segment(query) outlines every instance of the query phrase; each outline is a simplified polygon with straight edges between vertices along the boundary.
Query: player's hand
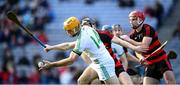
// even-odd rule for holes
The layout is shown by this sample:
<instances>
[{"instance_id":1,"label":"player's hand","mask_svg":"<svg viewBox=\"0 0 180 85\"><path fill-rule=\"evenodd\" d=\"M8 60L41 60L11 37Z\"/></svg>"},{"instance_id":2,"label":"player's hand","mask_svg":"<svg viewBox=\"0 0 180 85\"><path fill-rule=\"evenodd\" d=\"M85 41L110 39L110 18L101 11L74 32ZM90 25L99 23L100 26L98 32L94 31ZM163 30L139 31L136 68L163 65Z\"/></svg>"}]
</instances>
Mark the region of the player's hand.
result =
<instances>
[{"instance_id":1,"label":"player's hand","mask_svg":"<svg viewBox=\"0 0 180 85\"><path fill-rule=\"evenodd\" d=\"M139 64L146 65L144 66L148 65L145 58L143 58L145 57L141 58L139 62L141 63Z\"/></svg>"},{"instance_id":2,"label":"player's hand","mask_svg":"<svg viewBox=\"0 0 180 85\"><path fill-rule=\"evenodd\" d=\"M52 63L48 61L44 60L43 61L43 65L39 67L39 70L50 69L48 68L52 67Z\"/></svg>"},{"instance_id":3,"label":"player's hand","mask_svg":"<svg viewBox=\"0 0 180 85\"><path fill-rule=\"evenodd\" d=\"M147 46L136 46L134 50L141 53L144 52L148 52L146 51L150 48Z\"/></svg>"},{"instance_id":4,"label":"player's hand","mask_svg":"<svg viewBox=\"0 0 180 85\"><path fill-rule=\"evenodd\" d=\"M123 35L121 36L120 37L120 38L126 41L130 41L130 37L127 35Z\"/></svg>"},{"instance_id":5,"label":"player's hand","mask_svg":"<svg viewBox=\"0 0 180 85\"><path fill-rule=\"evenodd\" d=\"M50 45L46 44L45 43L46 48L44 48L44 51L47 52L51 50L52 48Z\"/></svg>"}]
</instances>

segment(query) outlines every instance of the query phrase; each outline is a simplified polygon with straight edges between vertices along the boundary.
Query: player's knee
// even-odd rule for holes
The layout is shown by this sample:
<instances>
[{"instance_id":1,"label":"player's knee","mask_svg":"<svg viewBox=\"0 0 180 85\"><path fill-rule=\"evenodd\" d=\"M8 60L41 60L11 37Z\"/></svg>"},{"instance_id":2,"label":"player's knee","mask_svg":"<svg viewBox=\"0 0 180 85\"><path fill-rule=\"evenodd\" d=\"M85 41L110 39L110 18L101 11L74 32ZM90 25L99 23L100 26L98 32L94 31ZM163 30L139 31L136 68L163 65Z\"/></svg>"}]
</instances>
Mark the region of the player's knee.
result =
<instances>
[{"instance_id":1,"label":"player's knee","mask_svg":"<svg viewBox=\"0 0 180 85\"><path fill-rule=\"evenodd\" d=\"M172 79L168 80L166 80L166 83L169 84L176 84L176 81Z\"/></svg>"},{"instance_id":2,"label":"player's knee","mask_svg":"<svg viewBox=\"0 0 180 85\"><path fill-rule=\"evenodd\" d=\"M77 81L78 83L79 84L88 84L89 83L88 80L87 80L84 78L80 77L80 79L79 77Z\"/></svg>"},{"instance_id":3,"label":"player's knee","mask_svg":"<svg viewBox=\"0 0 180 85\"><path fill-rule=\"evenodd\" d=\"M166 78L166 83L169 84L176 84L176 82L175 78L171 77L172 78Z\"/></svg>"},{"instance_id":4,"label":"player's knee","mask_svg":"<svg viewBox=\"0 0 180 85\"><path fill-rule=\"evenodd\" d=\"M80 78L79 77L77 81L78 83L79 84L80 84L84 81Z\"/></svg>"},{"instance_id":5,"label":"player's knee","mask_svg":"<svg viewBox=\"0 0 180 85\"><path fill-rule=\"evenodd\" d=\"M164 78L165 78L167 84L176 84L175 76L174 75L172 71L169 71L165 72L165 74Z\"/></svg>"}]
</instances>

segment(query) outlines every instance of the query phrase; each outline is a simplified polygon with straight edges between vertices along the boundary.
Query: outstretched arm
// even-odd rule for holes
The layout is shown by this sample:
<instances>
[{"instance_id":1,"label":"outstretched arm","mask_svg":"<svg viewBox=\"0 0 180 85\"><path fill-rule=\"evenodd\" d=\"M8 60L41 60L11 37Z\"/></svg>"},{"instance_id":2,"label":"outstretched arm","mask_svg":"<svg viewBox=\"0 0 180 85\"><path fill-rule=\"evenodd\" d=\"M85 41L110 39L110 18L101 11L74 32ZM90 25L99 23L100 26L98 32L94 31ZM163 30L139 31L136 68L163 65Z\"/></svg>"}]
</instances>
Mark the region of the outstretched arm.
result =
<instances>
[{"instance_id":1,"label":"outstretched arm","mask_svg":"<svg viewBox=\"0 0 180 85\"><path fill-rule=\"evenodd\" d=\"M47 45L46 43L46 48L44 48L44 51L49 52L47 51L54 50L66 51L66 50L74 48L75 46L76 41L72 42L67 42L55 45L50 46L52 45Z\"/></svg>"},{"instance_id":2,"label":"outstretched arm","mask_svg":"<svg viewBox=\"0 0 180 85\"><path fill-rule=\"evenodd\" d=\"M148 51L148 47L142 46L135 46L126 41L122 40L122 39L115 36L112 38L112 42L116 43L125 47L129 48L138 52L146 52L147 49Z\"/></svg>"},{"instance_id":3,"label":"outstretched arm","mask_svg":"<svg viewBox=\"0 0 180 85\"><path fill-rule=\"evenodd\" d=\"M138 42L130 38L128 37L130 36L125 35L123 36L120 37L120 38L136 46L144 45L149 46L149 45L152 40L152 38L147 36L143 38L143 41L142 42ZM148 42L149 42L149 43L148 44Z\"/></svg>"},{"instance_id":4,"label":"outstretched arm","mask_svg":"<svg viewBox=\"0 0 180 85\"><path fill-rule=\"evenodd\" d=\"M46 69L54 67L58 67L70 65L74 63L78 58L78 55L76 53L72 52L71 51L70 55L71 56L65 59L53 62L45 61L44 60L44 65L40 67L40 69L38 70Z\"/></svg>"}]
</instances>

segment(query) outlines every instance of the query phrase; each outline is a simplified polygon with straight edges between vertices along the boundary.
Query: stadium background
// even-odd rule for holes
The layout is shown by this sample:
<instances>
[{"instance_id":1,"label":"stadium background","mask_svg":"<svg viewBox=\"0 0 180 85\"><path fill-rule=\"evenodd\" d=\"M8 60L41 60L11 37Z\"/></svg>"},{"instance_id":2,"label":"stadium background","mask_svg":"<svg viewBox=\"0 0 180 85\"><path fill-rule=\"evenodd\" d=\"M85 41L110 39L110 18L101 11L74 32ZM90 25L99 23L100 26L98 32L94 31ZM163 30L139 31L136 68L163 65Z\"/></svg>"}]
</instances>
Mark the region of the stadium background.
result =
<instances>
[{"instance_id":1,"label":"stadium background","mask_svg":"<svg viewBox=\"0 0 180 85\"><path fill-rule=\"evenodd\" d=\"M131 30L130 26L128 22L128 15L132 10L136 9L144 11L146 15L145 23L152 25L159 33L159 37L162 41L169 40L168 44L165 48L166 52L170 50L175 50L178 54L177 59L170 60L172 64L177 82L180 84L180 70L178 65L179 59L180 49L180 21L179 17L180 13L180 0L0 0L0 84L14 84L12 83L21 84L59 84L68 83L75 84L78 77L83 70L87 65L80 59L74 64L68 67L54 68L49 70L39 71L37 67L37 62L45 59L53 61L62 59L68 56L70 50L66 52L55 51L51 51L47 53L44 52L42 47L33 40L16 25L12 22L8 20L5 14L10 10L12 10L17 13L18 17L25 26L29 27L38 38L45 43L52 45L64 42L76 40L68 37L63 28L63 21L67 18L71 16L75 16L80 19L85 16L88 16L96 19L98 27L99 29L103 25L107 24L109 25L116 24L120 24L123 28L126 34Z\"/></svg>"}]
</instances>

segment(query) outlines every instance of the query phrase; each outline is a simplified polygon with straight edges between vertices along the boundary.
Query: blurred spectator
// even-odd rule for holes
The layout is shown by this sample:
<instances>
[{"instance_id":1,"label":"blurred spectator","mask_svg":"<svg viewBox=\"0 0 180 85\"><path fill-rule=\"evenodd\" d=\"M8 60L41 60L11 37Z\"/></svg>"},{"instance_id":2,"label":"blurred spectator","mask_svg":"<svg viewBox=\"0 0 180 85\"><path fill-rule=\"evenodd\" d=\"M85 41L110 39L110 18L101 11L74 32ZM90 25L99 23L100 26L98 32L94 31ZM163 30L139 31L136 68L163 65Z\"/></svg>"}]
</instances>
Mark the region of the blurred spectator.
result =
<instances>
[{"instance_id":1,"label":"blurred spectator","mask_svg":"<svg viewBox=\"0 0 180 85\"><path fill-rule=\"evenodd\" d=\"M155 16L158 20L158 27L161 25L164 12L164 9L162 3L161 4L160 0L156 0L156 2L154 8L155 12Z\"/></svg>"},{"instance_id":2,"label":"blurred spectator","mask_svg":"<svg viewBox=\"0 0 180 85\"><path fill-rule=\"evenodd\" d=\"M18 79L17 75L16 74L15 66L13 62L7 62L5 63L4 63L2 72L0 77L1 77L3 85L4 84L16 84Z\"/></svg>"},{"instance_id":3,"label":"blurred spectator","mask_svg":"<svg viewBox=\"0 0 180 85\"><path fill-rule=\"evenodd\" d=\"M31 70L32 70L32 74L31 74L29 79L31 84L40 84L40 72L38 66L38 61L39 63L42 59L40 54L35 54L33 57L33 58L32 62L33 66Z\"/></svg>"},{"instance_id":4,"label":"blurred spectator","mask_svg":"<svg viewBox=\"0 0 180 85\"><path fill-rule=\"evenodd\" d=\"M34 67L38 70L39 69L38 66L38 61L39 63L42 59L41 55L39 54L35 54L33 57L33 58L32 62Z\"/></svg>"},{"instance_id":5,"label":"blurred spectator","mask_svg":"<svg viewBox=\"0 0 180 85\"><path fill-rule=\"evenodd\" d=\"M58 69L59 73L60 73L59 78L60 81L62 85L71 84L73 79L73 75L74 76L72 72L72 69L70 69L74 67L69 67L71 68L67 67L62 67ZM66 81L65 82L65 80L66 80Z\"/></svg>"},{"instance_id":6,"label":"blurred spectator","mask_svg":"<svg viewBox=\"0 0 180 85\"><path fill-rule=\"evenodd\" d=\"M59 82L57 72L56 71L58 70L54 70L50 69L49 70L45 70L41 71L41 74L40 79L41 79L40 83L43 84L58 84Z\"/></svg>"},{"instance_id":7,"label":"blurred spectator","mask_svg":"<svg viewBox=\"0 0 180 85\"><path fill-rule=\"evenodd\" d=\"M43 70L42 72L41 70L40 79L40 83L43 84L48 84L48 75L50 70Z\"/></svg>"},{"instance_id":8,"label":"blurred spectator","mask_svg":"<svg viewBox=\"0 0 180 85\"><path fill-rule=\"evenodd\" d=\"M176 28L173 33L173 37L177 37L176 36L180 39L180 22L179 20L176 26Z\"/></svg>"},{"instance_id":9,"label":"blurred spectator","mask_svg":"<svg viewBox=\"0 0 180 85\"><path fill-rule=\"evenodd\" d=\"M27 56L22 56L19 60L17 67L17 71L19 79L18 78L18 83L21 84L26 84L30 83L29 80L30 74L31 76L30 71L31 71L29 59L28 61Z\"/></svg>"},{"instance_id":10,"label":"blurred spectator","mask_svg":"<svg viewBox=\"0 0 180 85\"><path fill-rule=\"evenodd\" d=\"M134 7L135 5L135 4L134 0L118 0L118 3L119 7Z\"/></svg>"},{"instance_id":11,"label":"blurred spectator","mask_svg":"<svg viewBox=\"0 0 180 85\"><path fill-rule=\"evenodd\" d=\"M43 43L47 43L48 41L47 35L42 31L41 30L39 36L38 34L38 39L40 39Z\"/></svg>"},{"instance_id":12,"label":"blurred spectator","mask_svg":"<svg viewBox=\"0 0 180 85\"><path fill-rule=\"evenodd\" d=\"M50 73L51 73L50 77L49 78L49 83L52 84L59 84L60 83L59 79L59 75L57 74L59 74L57 68L53 70L52 69Z\"/></svg>"},{"instance_id":13,"label":"blurred spectator","mask_svg":"<svg viewBox=\"0 0 180 85\"><path fill-rule=\"evenodd\" d=\"M33 31L43 31L44 29L44 23L42 19L38 17L35 17L34 24L33 22L34 26L32 27L33 29Z\"/></svg>"},{"instance_id":14,"label":"blurred spectator","mask_svg":"<svg viewBox=\"0 0 180 85\"><path fill-rule=\"evenodd\" d=\"M11 50L9 48L5 48L3 56L3 60L2 71L0 74L1 74L0 77L2 79L2 83L5 84L13 84L17 83L17 78L18 80L16 73L15 65L14 60L14 56L12 54Z\"/></svg>"},{"instance_id":15,"label":"blurred spectator","mask_svg":"<svg viewBox=\"0 0 180 85\"><path fill-rule=\"evenodd\" d=\"M19 0L7 0L7 3L11 6L13 6L19 3Z\"/></svg>"},{"instance_id":16,"label":"blurred spectator","mask_svg":"<svg viewBox=\"0 0 180 85\"><path fill-rule=\"evenodd\" d=\"M153 6L146 6L144 10L145 14L148 16L157 18L158 23L157 21L157 25L158 29L160 25L161 25L164 12L164 10L163 6L159 0L156 0L155 5Z\"/></svg>"},{"instance_id":17,"label":"blurred spectator","mask_svg":"<svg viewBox=\"0 0 180 85\"><path fill-rule=\"evenodd\" d=\"M45 8L49 8L49 2L48 4L47 0L37 0L39 1L39 5L44 7Z\"/></svg>"},{"instance_id":18,"label":"blurred spectator","mask_svg":"<svg viewBox=\"0 0 180 85\"><path fill-rule=\"evenodd\" d=\"M85 4L90 5L92 5L94 2L94 0L85 0Z\"/></svg>"},{"instance_id":19,"label":"blurred spectator","mask_svg":"<svg viewBox=\"0 0 180 85\"><path fill-rule=\"evenodd\" d=\"M151 6L147 5L144 9L144 12L146 16L155 17L155 11L154 10Z\"/></svg>"},{"instance_id":20,"label":"blurred spectator","mask_svg":"<svg viewBox=\"0 0 180 85\"><path fill-rule=\"evenodd\" d=\"M78 79L81 75L82 74L84 69L85 69L83 66L83 69L80 65L79 67L77 66L73 66L75 67L71 67L70 70L73 74L73 77L71 82L74 84L76 84Z\"/></svg>"},{"instance_id":21,"label":"blurred spectator","mask_svg":"<svg viewBox=\"0 0 180 85\"><path fill-rule=\"evenodd\" d=\"M38 69L34 68L30 69L32 70L32 72L29 78L29 83L32 84L39 84L40 82L40 74Z\"/></svg>"},{"instance_id":22,"label":"blurred spectator","mask_svg":"<svg viewBox=\"0 0 180 85\"><path fill-rule=\"evenodd\" d=\"M42 31L40 31L33 34L36 34L37 38L41 41L46 44L48 42L47 35ZM32 43L37 44L37 42L33 39Z\"/></svg>"},{"instance_id":23,"label":"blurred spectator","mask_svg":"<svg viewBox=\"0 0 180 85\"><path fill-rule=\"evenodd\" d=\"M3 16L5 15L1 15L4 17L1 19L1 28L3 32L2 33L2 42L5 42L8 46L9 47L13 47L11 46L15 45L15 37L14 32L15 34L14 30L14 26L16 26L10 21Z\"/></svg>"},{"instance_id":24,"label":"blurred spectator","mask_svg":"<svg viewBox=\"0 0 180 85\"><path fill-rule=\"evenodd\" d=\"M3 63L12 62L14 62L14 57L10 48L6 47L8 48L5 48L3 54L4 52L3 57Z\"/></svg>"},{"instance_id":25,"label":"blurred spectator","mask_svg":"<svg viewBox=\"0 0 180 85\"><path fill-rule=\"evenodd\" d=\"M55 56L55 60L61 60L65 58L66 56L65 57L65 52L58 52Z\"/></svg>"}]
</instances>

